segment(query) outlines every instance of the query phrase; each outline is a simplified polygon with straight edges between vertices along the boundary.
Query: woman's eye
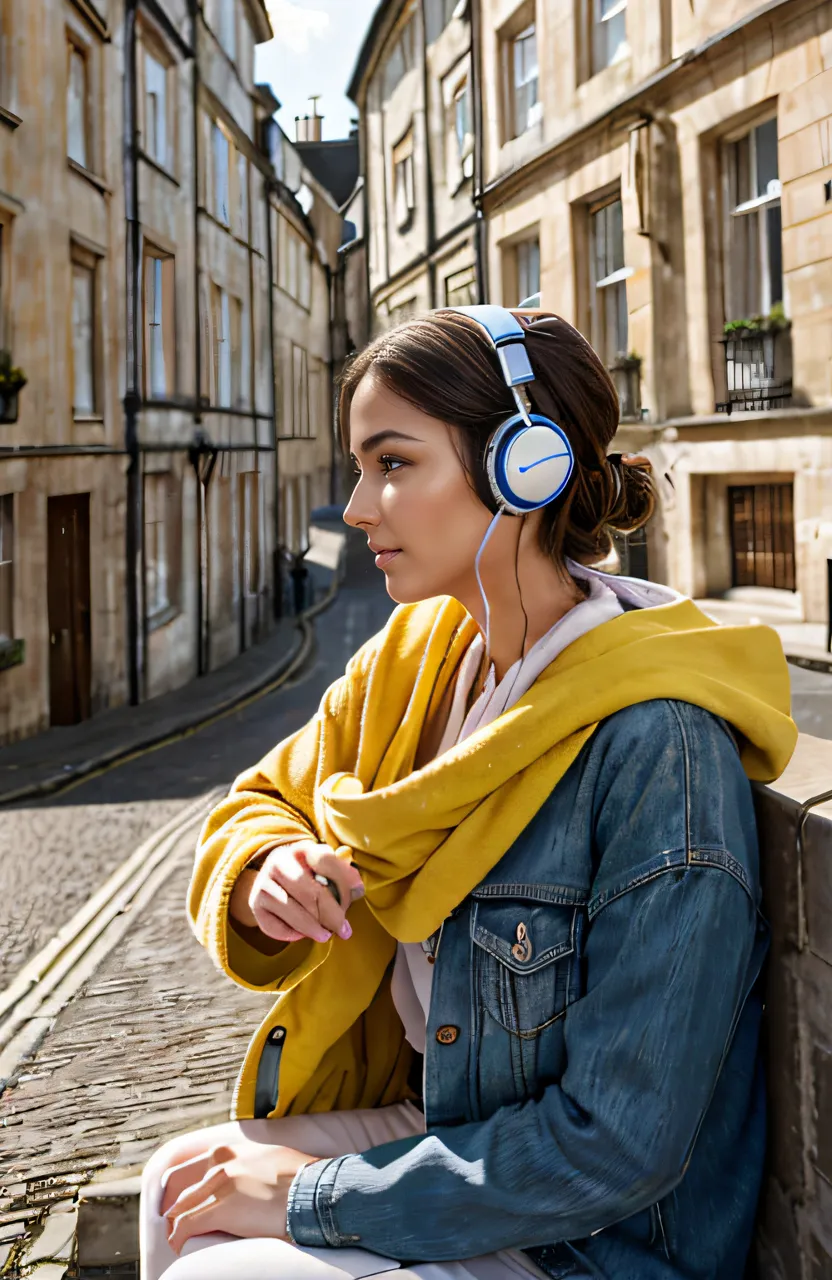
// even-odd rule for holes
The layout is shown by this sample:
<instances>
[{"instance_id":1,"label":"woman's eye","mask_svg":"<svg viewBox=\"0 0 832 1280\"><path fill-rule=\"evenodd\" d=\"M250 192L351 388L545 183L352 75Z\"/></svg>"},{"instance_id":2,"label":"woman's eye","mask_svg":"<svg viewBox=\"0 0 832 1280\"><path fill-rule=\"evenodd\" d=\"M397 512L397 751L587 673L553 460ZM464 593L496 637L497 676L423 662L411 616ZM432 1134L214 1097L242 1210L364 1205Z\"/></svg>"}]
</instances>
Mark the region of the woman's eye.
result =
<instances>
[{"instance_id":1,"label":"woman's eye","mask_svg":"<svg viewBox=\"0 0 832 1280\"><path fill-rule=\"evenodd\" d=\"M388 475L406 465L402 460L385 455L378 459L385 475Z\"/></svg>"}]
</instances>

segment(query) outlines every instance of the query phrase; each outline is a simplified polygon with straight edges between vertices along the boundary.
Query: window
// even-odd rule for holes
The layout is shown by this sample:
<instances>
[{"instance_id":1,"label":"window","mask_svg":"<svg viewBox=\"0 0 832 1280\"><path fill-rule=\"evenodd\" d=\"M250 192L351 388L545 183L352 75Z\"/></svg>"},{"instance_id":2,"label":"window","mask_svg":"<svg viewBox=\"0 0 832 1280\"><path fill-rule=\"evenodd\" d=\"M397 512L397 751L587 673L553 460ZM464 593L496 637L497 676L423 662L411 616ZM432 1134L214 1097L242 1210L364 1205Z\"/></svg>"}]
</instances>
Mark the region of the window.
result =
<instances>
[{"instance_id":1,"label":"window","mask_svg":"<svg viewBox=\"0 0 832 1280\"><path fill-rule=\"evenodd\" d=\"M473 172L474 143L470 88L467 77L458 88L454 97L454 129L459 168L462 178L470 178Z\"/></svg>"},{"instance_id":2,"label":"window","mask_svg":"<svg viewBox=\"0 0 832 1280\"><path fill-rule=\"evenodd\" d=\"M539 240L536 238L523 241L517 245L515 250L518 303L527 299L540 292L540 261Z\"/></svg>"},{"instance_id":3,"label":"window","mask_svg":"<svg viewBox=\"0 0 832 1280\"><path fill-rule=\"evenodd\" d=\"M406 230L411 222L415 206L414 149L413 131L412 126L393 149L393 173L395 222L398 230Z\"/></svg>"},{"instance_id":4,"label":"window","mask_svg":"<svg viewBox=\"0 0 832 1280\"><path fill-rule=\"evenodd\" d=\"M541 105L538 98L538 63L536 29L533 22L515 37L506 42L506 54L508 61L509 98L509 136L516 137L528 130L539 120Z\"/></svg>"},{"instance_id":5,"label":"window","mask_svg":"<svg viewBox=\"0 0 832 1280\"><path fill-rule=\"evenodd\" d=\"M796 590L795 553L795 526L792 482L735 486L729 486L728 491L732 561L732 587L759 586L792 591Z\"/></svg>"},{"instance_id":6,"label":"window","mask_svg":"<svg viewBox=\"0 0 832 1280\"><path fill-rule=\"evenodd\" d=\"M292 434L296 437L310 437L309 398L309 385L307 351L293 344L292 349L292 377L293 381L292 418Z\"/></svg>"},{"instance_id":7,"label":"window","mask_svg":"<svg viewBox=\"0 0 832 1280\"><path fill-rule=\"evenodd\" d=\"M248 222L249 214L248 185L249 171L247 158L242 152L238 152L236 159L236 171L235 178L236 182L235 201L235 233L240 239L248 240Z\"/></svg>"},{"instance_id":8,"label":"window","mask_svg":"<svg viewBox=\"0 0 832 1280\"><path fill-rule=\"evenodd\" d=\"M416 58L415 26L412 13L400 30L384 67L383 76L383 95L385 99L389 98L406 73L414 67Z\"/></svg>"},{"instance_id":9,"label":"window","mask_svg":"<svg viewBox=\"0 0 832 1280\"><path fill-rule=\"evenodd\" d=\"M88 417L97 414L96 323L96 260L78 251L78 256L73 258L71 271L72 287L72 299L71 318L73 362L72 404L74 418Z\"/></svg>"},{"instance_id":10,"label":"window","mask_svg":"<svg viewBox=\"0 0 832 1280\"><path fill-rule=\"evenodd\" d=\"M312 261L310 248L306 241L282 215L278 215L278 283L281 288L309 311L311 305L312 275Z\"/></svg>"},{"instance_id":11,"label":"window","mask_svg":"<svg viewBox=\"0 0 832 1280\"><path fill-rule=\"evenodd\" d=\"M591 43L592 57L591 70L593 75L629 54L626 31L626 14L627 0L588 0L592 5L592 22Z\"/></svg>"},{"instance_id":12,"label":"window","mask_svg":"<svg viewBox=\"0 0 832 1280\"><path fill-rule=\"evenodd\" d=\"M89 127L89 99L88 64L86 54L71 41L68 46L67 117L67 156L85 169L90 167Z\"/></svg>"},{"instance_id":13,"label":"window","mask_svg":"<svg viewBox=\"0 0 832 1280\"><path fill-rule=\"evenodd\" d=\"M626 355L628 340L628 318L626 288L626 279L630 273L624 264L624 250L622 204L619 197L590 210L590 274L591 342L608 368L621 356Z\"/></svg>"},{"instance_id":14,"label":"window","mask_svg":"<svg viewBox=\"0 0 832 1280\"><path fill-rule=\"evenodd\" d=\"M260 525L259 476L258 472L245 472L238 475L238 501L240 568L241 591L243 595L256 595L259 589L260 579L260 546L259 529Z\"/></svg>"},{"instance_id":15,"label":"window","mask_svg":"<svg viewBox=\"0 0 832 1280\"><path fill-rule=\"evenodd\" d=\"M218 122L214 121L212 133L213 183L213 206L212 211L217 220L227 226L230 224L229 209L230 142L223 128Z\"/></svg>"},{"instance_id":16,"label":"window","mask_svg":"<svg viewBox=\"0 0 832 1280\"><path fill-rule=\"evenodd\" d=\"M724 268L725 292L725 317L728 322L769 314L772 308L783 301L781 221L777 118L773 117L723 147L723 179L726 213Z\"/></svg>"},{"instance_id":17,"label":"window","mask_svg":"<svg viewBox=\"0 0 832 1280\"><path fill-rule=\"evenodd\" d=\"M445 278L445 306L451 307L475 305L477 301L476 274L474 267L468 267Z\"/></svg>"},{"instance_id":18,"label":"window","mask_svg":"<svg viewBox=\"0 0 832 1280\"><path fill-rule=\"evenodd\" d=\"M145 567L145 609L149 622L167 621L172 611L178 609L179 603L181 548L181 512L178 483L170 472L146 474L144 478L144 545Z\"/></svg>"},{"instance_id":19,"label":"window","mask_svg":"<svg viewBox=\"0 0 832 1280\"><path fill-rule=\"evenodd\" d=\"M13 639L14 631L13 604L14 600L14 494L2 494L0 498L0 641Z\"/></svg>"},{"instance_id":20,"label":"window","mask_svg":"<svg viewBox=\"0 0 832 1280\"><path fill-rule=\"evenodd\" d=\"M151 53L145 50L144 61L144 147L146 152L155 162L164 167L170 167L171 163L168 110L168 68Z\"/></svg>"},{"instance_id":21,"label":"window","mask_svg":"<svg viewBox=\"0 0 832 1280\"><path fill-rule=\"evenodd\" d=\"M175 263L173 257L151 247L146 247L144 267L144 393L147 398L164 399L175 391Z\"/></svg>"},{"instance_id":22,"label":"window","mask_svg":"<svg viewBox=\"0 0 832 1280\"><path fill-rule=\"evenodd\" d=\"M236 6L236 0L218 0L218 39L223 49L232 61L236 61L237 51Z\"/></svg>"},{"instance_id":23,"label":"window","mask_svg":"<svg viewBox=\"0 0 832 1280\"><path fill-rule=\"evenodd\" d=\"M462 10L461 0L426 0L425 9L426 41L429 45L436 40L454 16L457 10Z\"/></svg>"},{"instance_id":24,"label":"window","mask_svg":"<svg viewBox=\"0 0 832 1280\"><path fill-rule=\"evenodd\" d=\"M241 408L247 403L249 387L248 335L245 309L242 302L217 285L212 284L211 318L213 338L213 347L211 403L220 407Z\"/></svg>"},{"instance_id":25,"label":"window","mask_svg":"<svg viewBox=\"0 0 832 1280\"><path fill-rule=\"evenodd\" d=\"M391 327L403 323L417 313L418 309L418 300L414 297L403 300L392 306L388 305L388 316Z\"/></svg>"}]
</instances>

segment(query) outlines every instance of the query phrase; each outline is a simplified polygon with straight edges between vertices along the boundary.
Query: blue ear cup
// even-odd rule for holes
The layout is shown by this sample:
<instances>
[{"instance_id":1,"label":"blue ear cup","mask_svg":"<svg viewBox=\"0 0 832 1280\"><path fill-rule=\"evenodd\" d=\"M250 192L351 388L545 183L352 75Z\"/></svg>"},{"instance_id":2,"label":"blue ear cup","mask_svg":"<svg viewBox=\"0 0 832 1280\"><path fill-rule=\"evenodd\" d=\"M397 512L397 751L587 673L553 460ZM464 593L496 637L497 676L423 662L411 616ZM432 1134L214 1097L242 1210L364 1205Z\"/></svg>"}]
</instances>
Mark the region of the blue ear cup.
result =
<instances>
[{"instance_id":1,"label":"blue ear cup","mask_svg":"<svg viewBox=\"0 0 832 1280\"><path fill-rule=\"evenodd\" d=\"M520 414L514 415L498 428L488 445L485 461L487 475L492 494L500 509L519 516L539 509L558 499L567 487L574 469L574 457L570 443L561 428L544 416L530 412L528 424Z\"/></svg>"}]
</instances>

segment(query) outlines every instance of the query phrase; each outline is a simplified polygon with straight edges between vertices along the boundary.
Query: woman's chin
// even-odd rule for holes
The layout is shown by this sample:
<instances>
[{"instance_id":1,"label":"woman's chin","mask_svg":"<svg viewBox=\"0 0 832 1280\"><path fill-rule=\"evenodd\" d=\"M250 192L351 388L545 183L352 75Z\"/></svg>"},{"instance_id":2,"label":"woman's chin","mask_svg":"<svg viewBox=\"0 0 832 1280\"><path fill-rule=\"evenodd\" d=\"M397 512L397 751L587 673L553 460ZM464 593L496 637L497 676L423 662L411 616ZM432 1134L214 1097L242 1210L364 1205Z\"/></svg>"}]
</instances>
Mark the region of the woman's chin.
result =
<instances>
[{"instance_id":1,"label":"woman's chin","mask_svg":"<svg viewBox=\"0 0 832 1280\"><path fill-rule=\"evenodd\" d=\"M444 594L443 588L438 586L431 587L424 583L408 582L405 574L400 576L387 572L385 576L385 584L388 596L397 604L413 604Z\"/></svg>"}]
</instances>

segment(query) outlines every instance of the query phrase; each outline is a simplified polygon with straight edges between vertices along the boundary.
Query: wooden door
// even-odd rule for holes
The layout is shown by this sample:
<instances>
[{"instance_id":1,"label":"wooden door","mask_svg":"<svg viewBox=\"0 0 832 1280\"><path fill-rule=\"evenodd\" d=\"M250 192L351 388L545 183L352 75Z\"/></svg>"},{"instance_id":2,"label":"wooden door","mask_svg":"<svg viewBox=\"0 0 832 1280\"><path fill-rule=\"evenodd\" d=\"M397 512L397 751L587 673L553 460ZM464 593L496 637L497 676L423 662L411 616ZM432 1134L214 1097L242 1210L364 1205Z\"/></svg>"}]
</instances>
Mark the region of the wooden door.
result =
<instances>
[{"instance_id":1,"label":"wooden door","mask_svg":"<svg viewBox=\"0 0 832 1280\"><path fill-rule=\"evenodd\" d=\"M89 494L75 494L48 498L48 550L47 575L48 619L50 638L50 718L52 726L73 724L90 717L91 667L91 626L89 536Z\"/></svg>"},{"instance_id":2,"label":"wooden door","mask_svg":"<svg viewBox=\"0 0 832 1280\"><path fill-rule=\"evenodd\" d=\"M728 489L731 531L732 559L732 586L762 586L792 591L796 590L793 500L793 487L791 483L734 486Z\"/></svg>"}]
</instances>

